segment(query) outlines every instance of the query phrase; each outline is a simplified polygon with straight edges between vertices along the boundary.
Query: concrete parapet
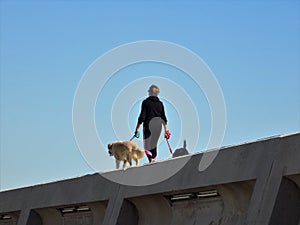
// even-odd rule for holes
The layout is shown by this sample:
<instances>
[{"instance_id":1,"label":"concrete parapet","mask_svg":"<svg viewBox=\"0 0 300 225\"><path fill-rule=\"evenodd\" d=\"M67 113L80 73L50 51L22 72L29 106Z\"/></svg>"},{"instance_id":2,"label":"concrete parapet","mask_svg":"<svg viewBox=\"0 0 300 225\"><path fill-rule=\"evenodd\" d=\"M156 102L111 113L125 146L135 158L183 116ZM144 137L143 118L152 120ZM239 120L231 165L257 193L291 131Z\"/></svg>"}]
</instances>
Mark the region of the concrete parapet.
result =
<instances>
[{"instance_id":1,"label":"concrete parapet","mask_svg":"<svg viewBox=\"0 0 300 225\"><path fill-rule=\"evenodd\" d=\"M213 162L205 171L200 172L198 169L203 153L179 157L149 165L122 170L111 171L101 175L96 174L18 189L0 192L0 225L122 225L300 225L300 133L283 135L244 144L222 148ZM130 186L122 184L122 180L139 178L144 179L169 169L183 162L187 162L176 174L155 184ZM120 183L112 181L108 178L113 178Z\"/></svg>"}]
</instances>

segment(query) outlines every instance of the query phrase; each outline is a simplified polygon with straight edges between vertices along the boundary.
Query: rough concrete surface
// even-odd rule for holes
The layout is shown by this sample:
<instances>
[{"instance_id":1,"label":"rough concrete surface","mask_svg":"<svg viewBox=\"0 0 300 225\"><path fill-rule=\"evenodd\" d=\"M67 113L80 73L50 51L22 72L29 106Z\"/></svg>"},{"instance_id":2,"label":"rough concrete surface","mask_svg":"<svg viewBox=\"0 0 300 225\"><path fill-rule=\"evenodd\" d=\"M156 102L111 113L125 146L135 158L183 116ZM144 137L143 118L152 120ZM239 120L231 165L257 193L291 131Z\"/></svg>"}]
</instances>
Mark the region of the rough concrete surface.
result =
<instances>
[{"instance_id":1,"label":"rough concrete surface","mask_svg":"<svg viewBox=\"0 0 300 225\"><path fill-rule=\"evenodd\" d=\"M145 166L135 167L125 170L119 170L108 172L102 175L94 174L76 178L0 192L0 225L300 225L300 133L285 135L273 137L239 145L222 148L213 162L206 170L199 172L199 166L203 153L179 157ZM155 176L159 173L166 173L180 163L187 163L176 174L155 184L147 185L124 185L121 181L141 179L144 183L151 176ZM116 182L110 181L112 177Z\"/></svg>"}]
</instances>

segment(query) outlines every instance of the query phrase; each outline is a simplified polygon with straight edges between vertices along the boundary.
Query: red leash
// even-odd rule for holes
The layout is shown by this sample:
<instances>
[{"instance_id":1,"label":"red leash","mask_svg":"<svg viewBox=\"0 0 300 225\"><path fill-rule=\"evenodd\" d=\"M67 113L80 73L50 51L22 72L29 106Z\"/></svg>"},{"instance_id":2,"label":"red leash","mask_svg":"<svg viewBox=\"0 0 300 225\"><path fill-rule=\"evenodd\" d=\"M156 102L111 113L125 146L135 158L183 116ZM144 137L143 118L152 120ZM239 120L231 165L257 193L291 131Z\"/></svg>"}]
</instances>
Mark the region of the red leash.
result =
<instances>
[{"instance_id":1,"label":"red leash","mask_svg":"<svg viewBox=\"0 0 300 225\"><path fill-rule=\"evenodd\" d=\"M171 154L172 154L172 149L167 138L166 139L167 143Z\"/></svg>"}]
</instances>

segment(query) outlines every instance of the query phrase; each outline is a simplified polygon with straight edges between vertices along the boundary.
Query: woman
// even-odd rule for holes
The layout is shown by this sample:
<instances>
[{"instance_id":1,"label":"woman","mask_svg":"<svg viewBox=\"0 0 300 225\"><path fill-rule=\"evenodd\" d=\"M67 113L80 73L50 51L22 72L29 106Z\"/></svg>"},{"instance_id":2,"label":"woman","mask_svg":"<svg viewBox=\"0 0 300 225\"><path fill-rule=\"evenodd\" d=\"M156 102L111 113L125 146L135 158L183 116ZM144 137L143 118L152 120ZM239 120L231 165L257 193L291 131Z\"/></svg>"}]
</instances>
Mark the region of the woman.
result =
<instances>
[{"instance_id":1,"label":"woman","mask_svg":"<svg viewBox=\"0 0 300 225\"><path fill-rule=\"evenodd\" d=\"M137 136L139 128L143 123L143 134L144 146L145 152L150 163L155 162L157 154L157 145L159 137L161 132L162 124L163 124L165 132L165 138L170 139L170 133L167 126L167 120L164 109L164 106L157 96L158 96L159 92L159 88L155 85L151 85L148 91L149 97L145 99L142 103L141 111L139 116L137 125L135 131L135 136Z\"/></svg>"}]
</instances>

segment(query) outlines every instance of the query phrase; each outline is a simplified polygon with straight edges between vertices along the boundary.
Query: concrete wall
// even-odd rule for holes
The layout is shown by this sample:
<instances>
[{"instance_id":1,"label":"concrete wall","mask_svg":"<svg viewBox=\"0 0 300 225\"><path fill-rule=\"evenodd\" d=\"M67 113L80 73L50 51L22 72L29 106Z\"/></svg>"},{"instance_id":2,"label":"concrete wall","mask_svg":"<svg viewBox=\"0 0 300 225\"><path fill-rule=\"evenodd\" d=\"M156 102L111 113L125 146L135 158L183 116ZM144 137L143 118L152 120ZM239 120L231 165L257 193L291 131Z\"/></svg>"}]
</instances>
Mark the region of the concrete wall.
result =
<instances>
[{"instance_id":1,"label":"concrete wall","mask_svg":"<svg viewBox=\"0 0 300 225\"><path fill-rule=\"evenodd\" d=\"M150 165L108 172L102 176L95 174L56 182L0 192L0 225L142 225L296 225L300 225L300 133L296 134L285 135L221 149L215 160L206 171L199 172L198 167L203 154L197 154L176 158ZM186 165L173 176L156 184L144 186L131 186L119 184L106 179L113 177L121 181L125 179L144 178L155 175L154 171L166 171L183 162L187 156L191 158Z\"/></svg>"}]
</instances>

